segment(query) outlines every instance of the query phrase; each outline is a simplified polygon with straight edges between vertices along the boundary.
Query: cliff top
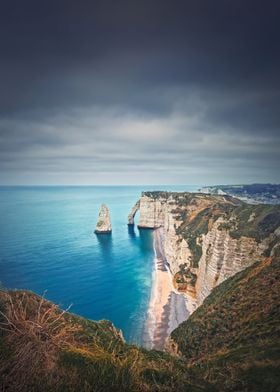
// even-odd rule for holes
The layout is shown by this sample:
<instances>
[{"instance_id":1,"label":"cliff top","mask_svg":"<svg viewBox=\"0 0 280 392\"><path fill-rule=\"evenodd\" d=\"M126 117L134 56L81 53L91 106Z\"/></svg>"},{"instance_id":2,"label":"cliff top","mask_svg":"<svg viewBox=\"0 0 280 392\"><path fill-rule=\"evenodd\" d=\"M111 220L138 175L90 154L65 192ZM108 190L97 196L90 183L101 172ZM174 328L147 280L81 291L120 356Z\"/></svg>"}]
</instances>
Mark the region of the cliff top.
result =
<instances>
[{"instance_id":1,"label":"cliff top","mask_svg":"<svg viewBox=\"0 0 280 392\"><path fill-rule=\"evenodd\" d=\"M222 202L231 203L235 205L239 205L242 204L242 201L229 195L224 195L208 194L200 192L179 192L157 191L145 191L141 193L141 197L148 197L154 199L154 200L159 199L164 199L178 203L182 205L196 199L201 200L208 200L213 202Z\"/></svg>"}]
</instances>

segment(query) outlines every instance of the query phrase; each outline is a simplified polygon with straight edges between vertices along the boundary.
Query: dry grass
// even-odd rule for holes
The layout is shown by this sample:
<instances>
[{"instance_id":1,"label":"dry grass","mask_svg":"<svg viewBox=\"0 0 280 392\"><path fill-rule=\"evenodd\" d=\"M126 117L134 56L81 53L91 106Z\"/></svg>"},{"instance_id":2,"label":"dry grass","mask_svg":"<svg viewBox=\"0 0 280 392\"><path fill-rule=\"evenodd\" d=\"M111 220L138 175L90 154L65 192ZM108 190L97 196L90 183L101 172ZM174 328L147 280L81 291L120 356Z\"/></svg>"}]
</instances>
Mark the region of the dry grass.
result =
<instances>
[{"instance_id":1,"label":"dry grass","mask_svg":"<svg viewBox=\"0 0 280 392\"><path fill-rule=\"evenodd\" d=\"M51 372L56 363L58 349L62 349L70 346L73 340L73 334L79 330L79 326L71 324L65 320L64 316L70 307L63 311L60 310L58 306L47 301L42 297L33 296L26 298L27 294L20 291L12 294L8 292L1 292L0 329L5 336L6 345L13 350L12 358L8 361L1 362L0 368L0 372L4 377L5 384L12 382L14 375L21 380L19 384L23 384L35 375Z\"/></svg>"},{"instance_id":2,"label":"dry grass","mask_svg":"<svg viewBox=\"0 0 280 392\"><path fill-rule=\"evenodd\" d=\"M69 308L64 311L60 310L58 306L30 292L18 291L0 292L0 391L24 392L61 391L88 391L97 392L106 391L123 392L140 391L144 392L157 391L163 392L180 391L201 391L200 382L192 381L186 376L184 364L164 353L151 351L149 352L136 346L126 344L119 333L110 322L104 320L99 322L90 321L68 313Z\"/></svg>"}]
</instances>

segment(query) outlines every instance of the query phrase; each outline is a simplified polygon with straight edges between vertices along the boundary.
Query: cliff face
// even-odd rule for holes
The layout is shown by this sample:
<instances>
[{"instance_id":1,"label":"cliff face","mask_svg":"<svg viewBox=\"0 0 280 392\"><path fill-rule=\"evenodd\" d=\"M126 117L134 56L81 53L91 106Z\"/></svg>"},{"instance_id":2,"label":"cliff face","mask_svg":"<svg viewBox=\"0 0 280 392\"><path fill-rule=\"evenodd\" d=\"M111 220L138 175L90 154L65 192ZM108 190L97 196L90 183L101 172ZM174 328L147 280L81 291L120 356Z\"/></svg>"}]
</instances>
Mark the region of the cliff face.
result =
<instances>
[{"instance_id":1,"label":"cliff face","mask_svg":"<svg viewBox=\"0 0 280 392\"><path fill-rule=\"evenodd\" d=\"M166 206L166 199L160 196L155 198L152 198L143 194L139 202L140 216L138 227L143 228L154 228L159 227L164 225Z\"/></svg>"},{"instance_id":2,"label":"cliff face","mask_svg":"<svg viewBox=\"0 0 280 392\"><path fill-rule=\"evenodd\" d=\"M226 279L247 267L257 260L261 260L275 252L280 243L280 206L248 205L238 200L228 196L182 193L152 192L144 192L139 202L140 219L138 227L155 228L160 226L164 227L164 246L165 254L174 278L175 287L180 291L188 293L195 297L199 306L208 295L212 289Z\"/></svg>"},{"instance_id":3,"label":"cliff face","mask_svg":"<svg viewBox=\"0 0 280 392\"><path fill-rule=\"evenodd\" d=\"M202 247L202 255L199 261L198 266L196 287L198 303L201 304L206 296L207 297L213 288L221 283L228 278L252 264L253 264L255 260L262 260L264 256L264 252L268 247L268 242L265 240L259 243L253 238L244 236L239 239L232 238L228 230L219 230L220 221L218 220L207 234L203 236Z\"/></svg>"}]
</instances>

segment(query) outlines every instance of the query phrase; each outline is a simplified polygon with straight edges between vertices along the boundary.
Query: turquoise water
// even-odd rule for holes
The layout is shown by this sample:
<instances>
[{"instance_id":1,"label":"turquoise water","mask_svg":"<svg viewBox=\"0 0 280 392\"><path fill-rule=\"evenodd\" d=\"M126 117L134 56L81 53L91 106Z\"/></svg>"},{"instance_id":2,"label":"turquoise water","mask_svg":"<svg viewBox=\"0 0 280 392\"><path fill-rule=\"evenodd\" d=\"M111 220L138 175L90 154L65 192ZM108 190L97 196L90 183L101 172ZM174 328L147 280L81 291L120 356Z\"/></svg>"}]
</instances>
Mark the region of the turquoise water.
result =
<instances>
[{"instance_id":1,"label":"turquoise water","mask_svg":"<svg viewBox=\"0 0 280 392\"><path fill-rule=\"evenodd\" d=\"M197 186L180 186L86 187L67 187L0 187L0 214L1 218L0 245L0 281L4 287L31 290L41 295L47 290L46 297L65 308L72 303L71 311L91 319L109 319L122 330L126 339L140 344L149 300L152 281L153 257L152 231L148 230L138 230L136 226L133 231L128 230L127 215L143 190L196 190ZM97 236L93 233L101 203L106 203L110 209L113 229L112 235Z\"/></svg>"}]
</instances>

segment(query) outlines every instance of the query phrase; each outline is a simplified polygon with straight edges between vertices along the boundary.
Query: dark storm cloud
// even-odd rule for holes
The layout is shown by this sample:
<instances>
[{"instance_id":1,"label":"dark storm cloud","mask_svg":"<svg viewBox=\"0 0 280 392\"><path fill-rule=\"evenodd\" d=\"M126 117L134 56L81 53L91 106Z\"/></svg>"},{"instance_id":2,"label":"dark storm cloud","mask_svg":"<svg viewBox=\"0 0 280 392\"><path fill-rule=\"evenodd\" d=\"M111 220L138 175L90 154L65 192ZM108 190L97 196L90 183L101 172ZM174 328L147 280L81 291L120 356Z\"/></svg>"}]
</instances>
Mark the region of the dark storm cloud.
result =
<instances>
[{"instance_id":1,"label":"dark storm cloud","mask_svg":"<svg viewBox=\"0 0 280 392\"><path fill-rule=\"evenodd\" d=\"M279 6L277 1L208 1L204 0L182 1L86 1L60 0L44 2L32 1L12 1L2 4L0 12L0 120L1 182L62 182L98 182L115 180L117 174L120 182L135 182L134 171L139 170L138 182L190 182L279 181L279 100L280 96Z\"/></svg>"}]
</instances>

